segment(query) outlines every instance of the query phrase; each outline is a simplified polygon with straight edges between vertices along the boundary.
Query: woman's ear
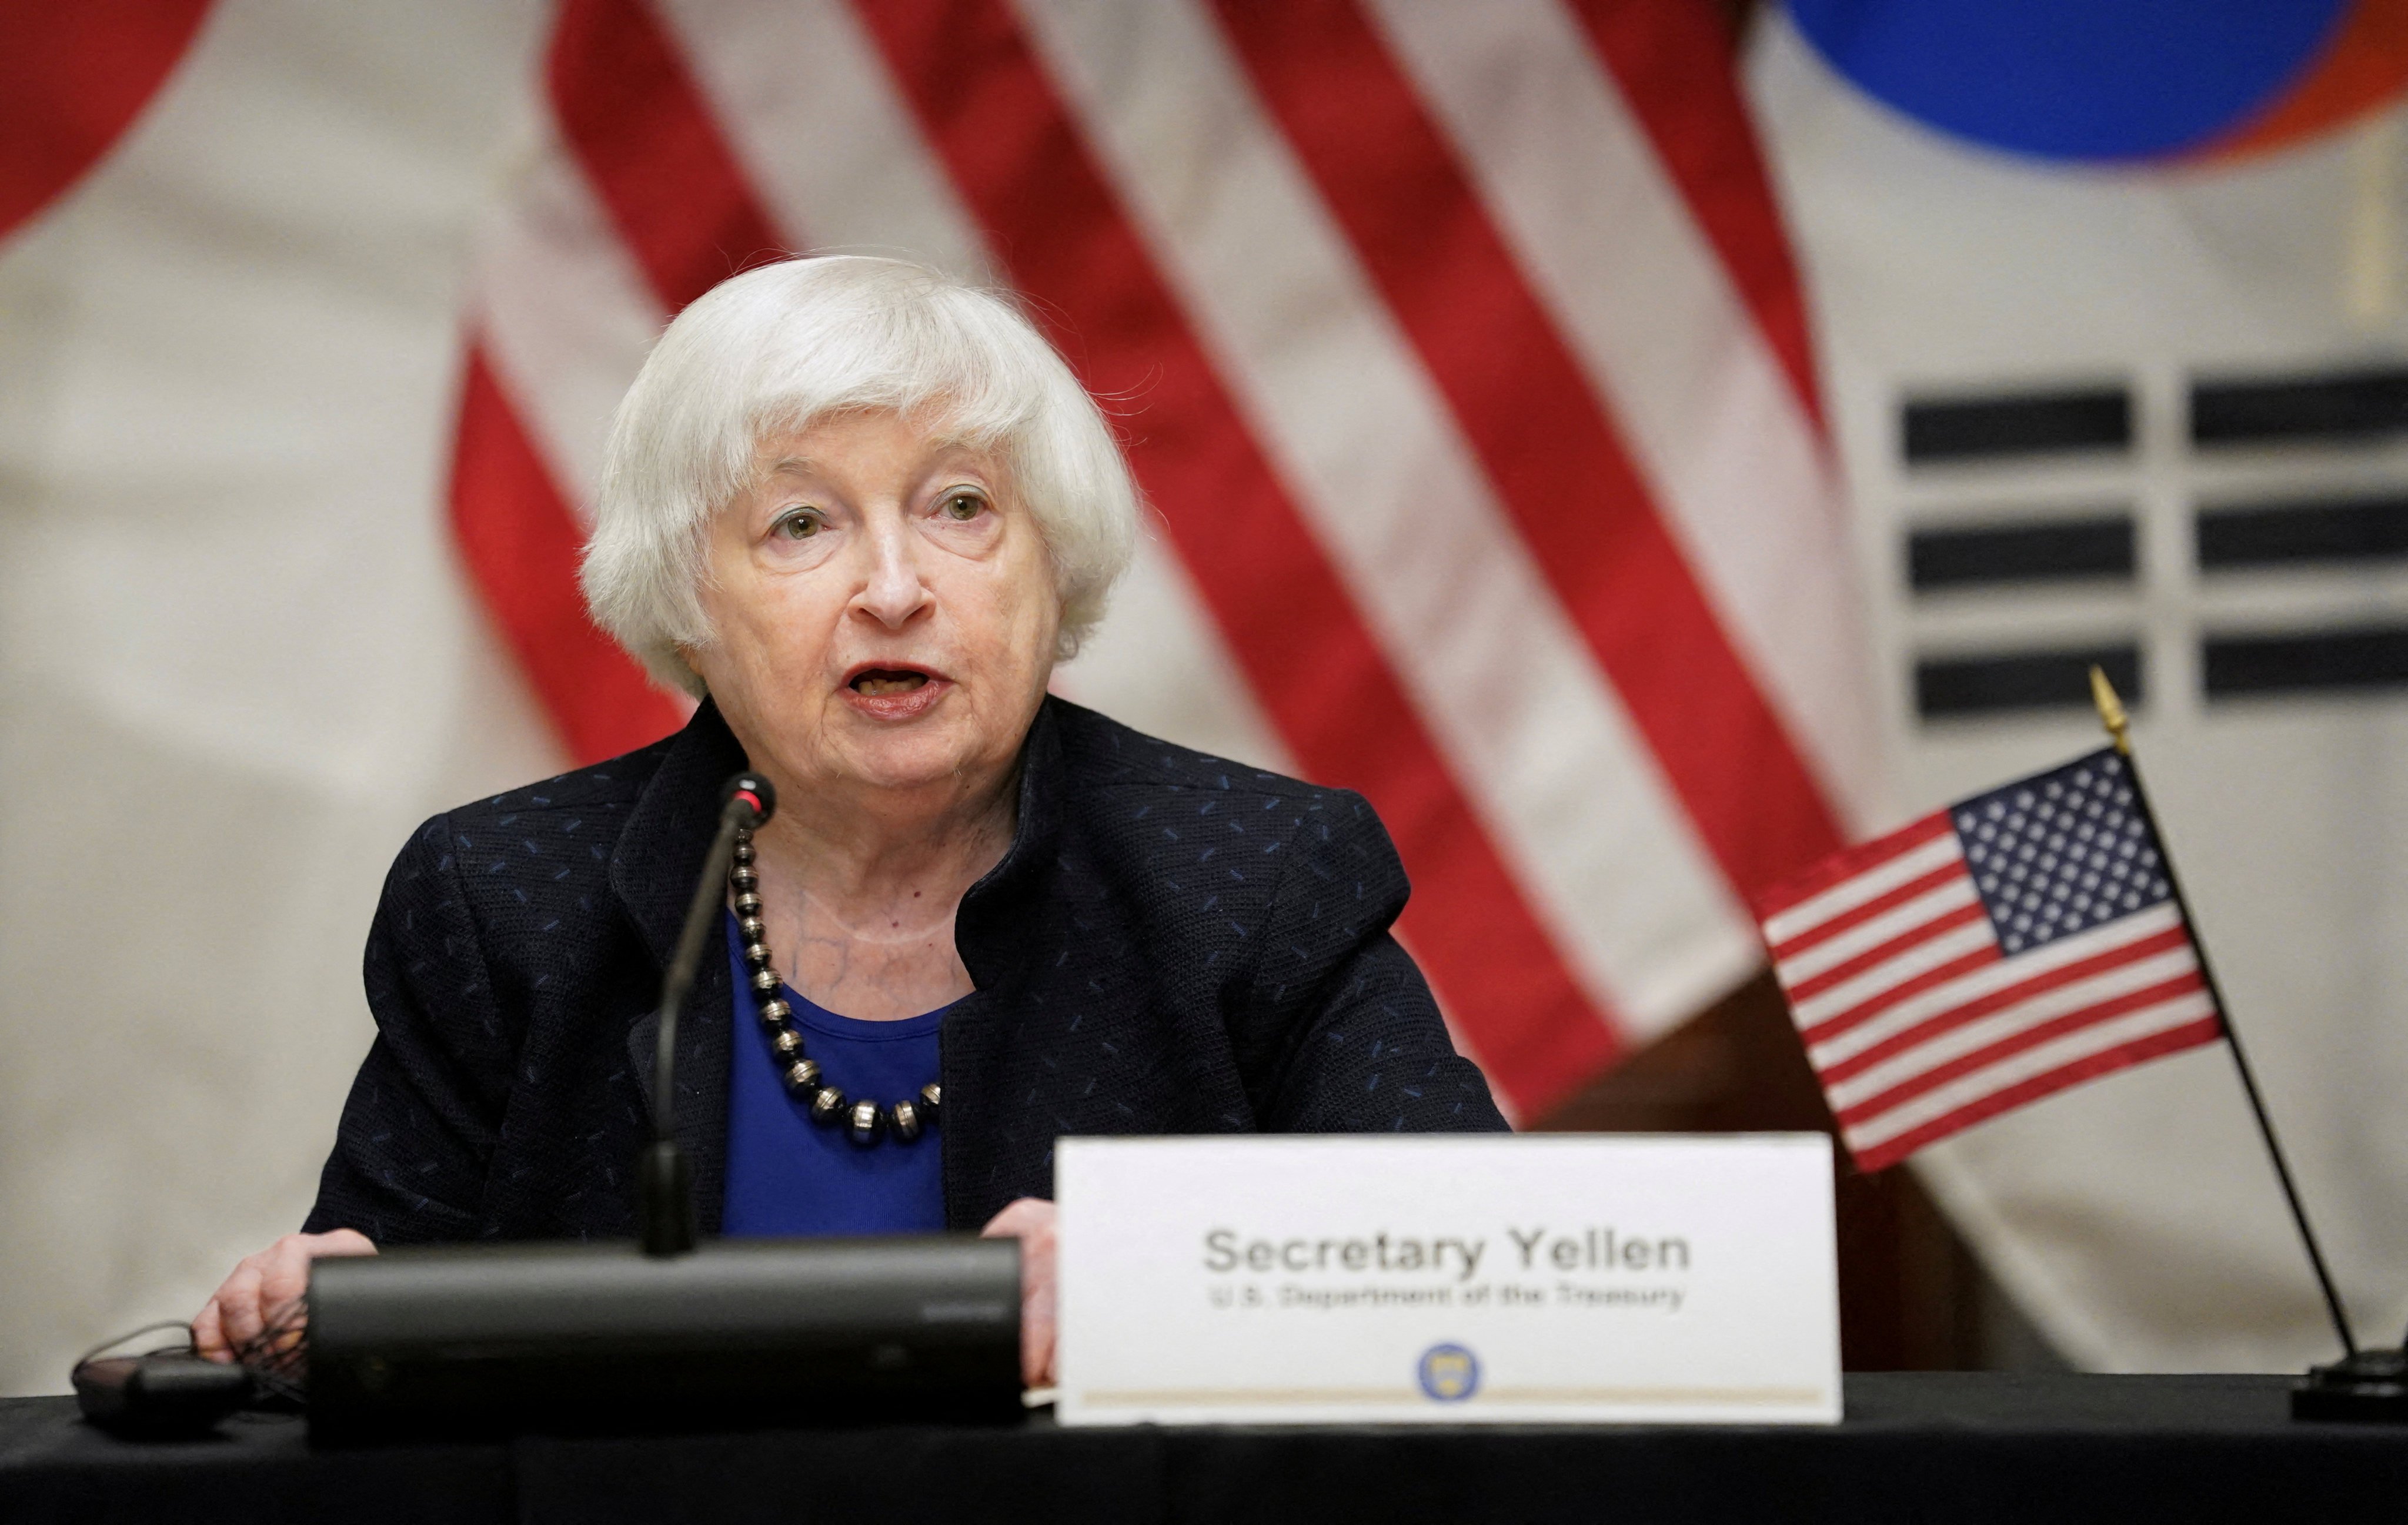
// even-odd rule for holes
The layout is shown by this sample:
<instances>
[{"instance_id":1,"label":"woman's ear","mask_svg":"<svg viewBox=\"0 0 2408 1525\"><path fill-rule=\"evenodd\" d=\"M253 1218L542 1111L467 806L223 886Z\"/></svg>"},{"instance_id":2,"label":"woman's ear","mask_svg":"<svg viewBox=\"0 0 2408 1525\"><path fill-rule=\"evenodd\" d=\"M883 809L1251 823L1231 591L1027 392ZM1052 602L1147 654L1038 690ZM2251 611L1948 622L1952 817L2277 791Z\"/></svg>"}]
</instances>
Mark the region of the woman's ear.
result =
<instances>
[{"instance_id":1,"label":"woman's ear","mask_svg":"<svg viewBox=\"0 0 2408 1525\"><path fill-rule=\"evenodd\" d=\"M671 648L672 654L683 672L676 677L675 688L698 703L710 697L709 683L698 659L701 648L678 643Z\"/></svg>"}]
</instances>

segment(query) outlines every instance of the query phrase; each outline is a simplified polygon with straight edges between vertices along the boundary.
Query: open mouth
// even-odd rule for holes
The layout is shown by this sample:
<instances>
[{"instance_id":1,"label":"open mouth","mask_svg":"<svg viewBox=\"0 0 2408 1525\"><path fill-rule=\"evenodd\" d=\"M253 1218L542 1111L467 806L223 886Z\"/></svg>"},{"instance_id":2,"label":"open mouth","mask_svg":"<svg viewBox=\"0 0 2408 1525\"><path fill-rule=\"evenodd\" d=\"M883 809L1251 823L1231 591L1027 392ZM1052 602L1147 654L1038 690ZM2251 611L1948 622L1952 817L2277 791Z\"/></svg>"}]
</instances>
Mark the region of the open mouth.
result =
<instances>
[{"instance_id":1,"label":"open mouth","mask_svg":"<svg viewBox=\"0 0 2408 1525\"><path fill-rule=\"evenodd\" d=\"M848 685L853 691L867 697L890 697L913 692L926 686L930 677L924 673L905 669L869 668L854 676Z\"/></svg>"}]
</instances>

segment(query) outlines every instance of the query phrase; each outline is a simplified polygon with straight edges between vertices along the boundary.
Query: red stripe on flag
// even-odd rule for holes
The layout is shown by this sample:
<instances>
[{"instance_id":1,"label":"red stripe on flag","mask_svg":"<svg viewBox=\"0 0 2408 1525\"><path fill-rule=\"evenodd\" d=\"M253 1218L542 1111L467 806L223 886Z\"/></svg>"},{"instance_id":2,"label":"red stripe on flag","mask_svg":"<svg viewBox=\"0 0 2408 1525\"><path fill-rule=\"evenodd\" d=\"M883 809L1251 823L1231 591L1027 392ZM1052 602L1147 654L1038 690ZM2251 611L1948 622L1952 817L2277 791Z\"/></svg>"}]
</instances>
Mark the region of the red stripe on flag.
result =
<instances>
[{"instance_id":1,"label":"red stripe on flag","mask_svg":"<svg viewBox=\"0 0 2408 1525\"><path fill-rule=\"evenodd\" d=\"M1541 1111L1617 1053L1616 1034L1574 982L1372 641L1358 612L1261 451L1010 13L996 0L854 0L854 11L881 49L924 133L1021 289L1064 331L1057 335L1095 392L1142 400L1133 463L1254 688L1295 753L1315 777L1361 789L1391 828L1420 888L1401 927L1491 1076L1524 1112Z\"/></svg>"},{"instance_id":2,"label":"red stripe on flag","mask_svg":"<svg viewBox=\"0 0 2408 1525\"><path fill-rule=\"evenodd\" d=\"M645 272L659 299L671 315L727 277L786 253L785 242L766 215L676 44L645 0L564 0L552 40L547 75L554 114L624 242Z\"/></svg>"},{"instance_id":3,"label":"red stripe on flag","mask_svg":"<svg viewBox=\"0 0 2408 1525\"><path fill-rule=\"evenodd\" d=\"M672 313L723 278L781 249L673 43L643 0L564 0L551 40L546 71L554 116L622 243L631 251L663 306ZM655 739L681 723L685 705L651 686L638 666L590 622L575 577L584 530L545 467L481 351L471 349L465 384L451 506L454 536L489 611L522 663L554 728L579 762L596 761Z\"/></svg>"},{"instance_id":4,"label":"red stripe on flag","mask_svg":"<svg viewBox=\"0 0 2408 1525\"><path fill-rule=\"evenodd\" d=\"M2223 1034L2217 1019L2212 1017L2123 1044L1985 1095L1960 1108L1862 1151L1850 1145L1851 1155L1859 1172L1871 1173L1905 1158L1921 1147L1984 1120L2091 1078L2159 1057L2215 1041Z\"/></svg>"},{"instance_id":5,"label":"red stripe on flag","mask_svg":"<svg viewBox=\"0 0 2408 1525\"><path fill-rule=\"evenodd\" d=\"M651 684L635 663L590 621L576 578L582 530L532 446L480 345L472 343L466 356L450 496L452 529L470 577L574 760L581 765L655 741L682 724L683 705Z\"/></svg>"},{"instance_id":6,"label":"red stripe on flag","mask_svg":"<svg viewBox=\"0 0 2408 1525\"><path fill-rule=\"evenodd\" d=\"M1633 4L1627 0L1571 0L1571 8L1654 145L1656 152L1787 375L1807 415L1820 424L1821 408L1802 287L1750 114L1739 88L1734 42L1717 7L1697 3Z\"/></svg>"},{"instance_id":7,"label":"red stripe on flag","mask_svg":"<svg viewBox=\"0 0 2408 1525\"><path fill-rule=\"evenodd\" d=\"M1817 1067L1818 1077L1826 1087L1841 1083L1898 1053L1918 1046L1954 1029L2019 1003L2109 970L2186 945L2188 935L2182 927L2174 927L2135 943L2120 947L1972 999L1936 1015L1834 1064Z\"/></svg>"},{"instance_id":8,"label":"red stripe on flag","mask_svg":"<svg viewBox=\"0 0 2408 1525\"><path fill-rule=\"evenodd\" d=\"M1793 1005L1810 999L1900 955L1907 950L1949 931L1986 919L1986 912L1977 901L1944 913L1847 960L1830 969L1792 985L1783 982Z\"/></svg>"},{"instance_id":9,"label":"red stripe on flag","mask_svg":"<svg viewBox=\"0 0 2408 1525\"><path fill-rule=\"evenodd\" d=\"M1790 959L1951 882L1971 882L1962 861L1952 861L1831 919L1771 949L1775 962Z\"/></svg>"},{"instance_id":10,"label":"red stripe on flag","mask_svg":"<svg viewBox=\"0 0 2408 1525\"><path fill-rule=\"evenodd\" d=\"M1290 0L1275 6L1216 0L1216 8L1269 107L1455 415L1541 570L1595 652L1727 879L1743 896L1839 848L1844 840L1828 801L1719 622L1597 397L1412 87L1352 0Z\"/></svg>"},{"instance_id":11,"label":"red stripe on flag","mask_svg":"<svg viewBox=\"0 0 2408 1525\"><path fill-rule=\"evenodd\" d=\"M2037 1023L2004 1035L1996 1041L1920 1072L1837 1114L1842 1126L1860 1125L1951 1081L2071 1033L2204 989L2200 976L2194 971Z\"/></svg>"},{"instance_id":12,"label":"red stripe on flag","mask_svg":"<svg viewBox=\"0 0 2408 1525\"><path fill-rule=\"evenodd\" d=\"M185 57L210 7L208 0L77 0L72 5L21 0L0 6L0 238L31 219L86 175L135 122Z\"/></svg>"}]
</instances>

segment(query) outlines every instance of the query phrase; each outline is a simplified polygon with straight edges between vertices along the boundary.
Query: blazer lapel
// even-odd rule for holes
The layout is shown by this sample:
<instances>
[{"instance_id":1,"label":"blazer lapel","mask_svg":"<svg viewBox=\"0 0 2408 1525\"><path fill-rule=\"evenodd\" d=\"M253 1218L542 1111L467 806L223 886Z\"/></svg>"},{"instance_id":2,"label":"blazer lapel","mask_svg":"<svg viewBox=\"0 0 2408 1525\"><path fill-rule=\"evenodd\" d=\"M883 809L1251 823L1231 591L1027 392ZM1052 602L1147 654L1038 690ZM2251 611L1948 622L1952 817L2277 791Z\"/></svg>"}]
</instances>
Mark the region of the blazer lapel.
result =
<instances>
[{"instance_id":1,"label":"blazer lapel","mask_svg":"<svg viewBox=\"0 0 2408 1525\"><path fill-rule=\"evenodd\" d=\"M665 971L717 823L720 784L748 763L744 751L708 699L678 737L634 806L610 863L610 884L645 945L655 971ZM677 1133L693 1168L698 1217L703 1233L716 1233L721 1223L724 1181L733 1001L723 920L714 922L697 975L677 1029ZM648 1107L653 1103L653 1060L660 1020L656 1005L631 1026L625 1042Z\"/></svg>"},{"instance_id":2,"label":"blazer lapel","mask_svg":"<svg viewBox=\"0 0 2408 1525\"><path fill-rule=\"evenodd\" d=\"M1064 766L1055 700L1049 697L1039 709L1023 751L1014 838L1002 860L966 892L955 918L956 948L976 989L946 1012L940 1030L940 1067L944 1096L939 1137L946 1160L944 1176L948 1226L959 1230L977 1230L978 1180L953 1163L963 1158L993 1158L996 1143L1010 1120L1006 1099L990 1093L981 1080L1002 1071L1010 990L1021 977L1036 910L1047 895L1058 848Z\"/></svg>"}]
</instances>

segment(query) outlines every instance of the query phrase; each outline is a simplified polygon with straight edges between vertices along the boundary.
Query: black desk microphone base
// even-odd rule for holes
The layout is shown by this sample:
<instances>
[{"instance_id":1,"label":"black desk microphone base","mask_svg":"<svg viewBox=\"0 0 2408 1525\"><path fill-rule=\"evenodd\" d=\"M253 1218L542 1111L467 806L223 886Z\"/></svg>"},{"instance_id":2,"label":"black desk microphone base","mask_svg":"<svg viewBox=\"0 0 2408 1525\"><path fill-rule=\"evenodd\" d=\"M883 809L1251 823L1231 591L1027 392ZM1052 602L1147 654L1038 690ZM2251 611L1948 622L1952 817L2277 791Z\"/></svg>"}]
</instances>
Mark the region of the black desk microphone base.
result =
<instances>
[{"instance_id":1,"label":"black desk microphone base","mask_svg":"<svg viewBox=\"0 0 2408 1525\"><path fill-rule=\"evenodd\" d=\"M631 1244L480 1246L396 1249L373 1257L322 1259L313 1263L308 1296L308 1421L312 1443L347 1443L441 1434L737 1425L864 1418L1001 1419L1021 1415L1018 1241L929 1234L884 1238L720 1241L681 1256L648 1257Z\"/></svg>"},{"instance_id":2,"label":"black desk microphone base","mask_svg":"<svg viewBox=\"0 0 2408 1525\"><path fill-rule=\"evenodd\" d=\"M2344 1420L2398 1424L2408 1423L2408 1355L2400 1349L2363 1349L2333 1364L2313 1367L2305 1380L2291 1392L2292 1417L2301 1419Z\"/></svg>"}]
</instances>

